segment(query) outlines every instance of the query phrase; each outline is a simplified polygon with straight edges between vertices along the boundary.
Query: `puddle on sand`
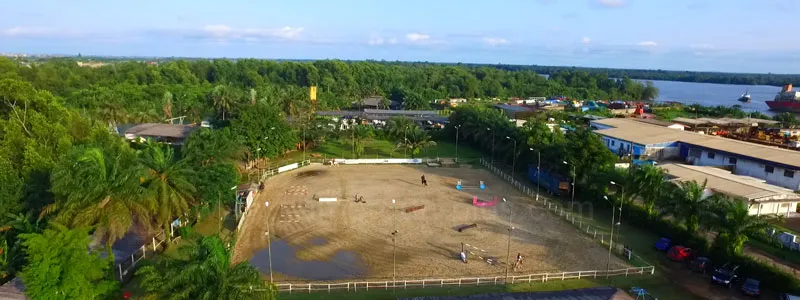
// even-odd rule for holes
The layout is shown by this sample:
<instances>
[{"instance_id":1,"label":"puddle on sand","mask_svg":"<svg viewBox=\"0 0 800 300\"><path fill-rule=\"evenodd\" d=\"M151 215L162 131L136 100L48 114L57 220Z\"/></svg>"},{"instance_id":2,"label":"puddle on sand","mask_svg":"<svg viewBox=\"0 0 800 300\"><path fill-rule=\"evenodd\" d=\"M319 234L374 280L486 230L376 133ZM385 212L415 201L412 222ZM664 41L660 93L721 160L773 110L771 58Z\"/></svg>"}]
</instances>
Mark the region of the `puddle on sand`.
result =
<instances>
[{"instance_id":1,"label":"puddle on sand","mask_svg":"<svg viewBox=\"0 0 800 300\"><path fill-rule=\"evenodd\" d=\"M272 263L272 271L294 277L312 280L331 280L348 279L365 275L366 271L366 267L360 258L355 252L343 250L338 251L329 259L325 261L306 261L297 259L296 254L298 249L281 240L273 240L271 243L271 251L273 256ZM267 247L258 251L250 260L250 264L257 268L262 274L269 275L269 252ZM313 244L321 242L328 243L324 238L315 238L310 242Z\"/></svg>"},{"instance_id":2,"label":"puddle on sand","mask_svg":"<svg viewBox=\"0 0 800 300\"><path fill-rule=\"evenodd\" d=\"M328 242L325 238L319 237L314 237L316 238L312 238L309 243L312 245L317 246L319 246L327 244Z\"/></svg>"}]
</instances>

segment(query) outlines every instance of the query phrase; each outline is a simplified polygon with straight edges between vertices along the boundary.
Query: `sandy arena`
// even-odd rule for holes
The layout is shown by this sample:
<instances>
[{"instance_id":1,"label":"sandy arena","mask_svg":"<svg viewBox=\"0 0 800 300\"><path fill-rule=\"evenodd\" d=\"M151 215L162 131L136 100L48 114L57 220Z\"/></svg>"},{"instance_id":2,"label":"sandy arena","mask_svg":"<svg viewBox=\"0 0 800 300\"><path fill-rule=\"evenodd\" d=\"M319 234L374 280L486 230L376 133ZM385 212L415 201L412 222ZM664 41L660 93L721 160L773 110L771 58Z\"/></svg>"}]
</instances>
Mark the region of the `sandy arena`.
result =
<instances>
[{"instance_id":1,"label":"sandy arena","mask_svg":"<svg viewBox=\"0 0 800 300\"><path fill-rule=\"evenodd\" d=\"M392 232L396 230L396 275L398 279L442 278L504 275L508 240L509 212L514 227L510 249L512 262L519 252L524 258L523 265L511 273L517 275L536 273L606 269L607 250L565 221L534 205L531 199L486 170L478 168L434 168L422 166L382 165L345 165L335 167L312 165L270 179L253 204L237 241L234 256L234 262L249 260L266 274L266 256L260 255L267 246L267 219L272 231L273 268L277 280L285 281L308 280L342 280L342 276L321 277L301 275L325 272L332 268L352 273L345 277L370 278L391 278L393 273L393 253ZM483 200L490 200L495 196L508 199L510 204L501 201L494 207L473 207L472 201L473 194ZM463 243L471 245L464 248L473 252L466 265L458 257ZM313 261L328 265L306 265L307 273L283 272ZM317 202L313 197L336 197L338 202ZM612 257L612 269L627 266L619 259ZM476 223L477 227L458 233L456 227ZM425 209L407 213L406 208L425 204ZM282 243L296 250L287 254L278 246ZM478 185L481 179L487 186L485 190L467 188ZM458 191L455 186L458 179L463 180L464 190ZM429 186L422 186L419 177L424 174ZM355 195L363 196L365 203L355 203ZM489 265L481 257L500 261ZM264 204L265 200L270 202L269 209ZM342 255L343 251L354 255Z\"/></svg>"}]
</instances>

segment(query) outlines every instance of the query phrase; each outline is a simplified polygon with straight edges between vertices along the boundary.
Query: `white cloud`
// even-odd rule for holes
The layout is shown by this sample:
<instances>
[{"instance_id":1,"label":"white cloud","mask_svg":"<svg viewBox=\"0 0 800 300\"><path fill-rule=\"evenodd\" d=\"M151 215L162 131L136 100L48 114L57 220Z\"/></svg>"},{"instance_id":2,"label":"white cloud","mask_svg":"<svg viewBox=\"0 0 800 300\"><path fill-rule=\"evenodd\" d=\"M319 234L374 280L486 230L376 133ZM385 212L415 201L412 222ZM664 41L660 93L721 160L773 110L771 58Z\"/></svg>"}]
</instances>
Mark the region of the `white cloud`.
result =
<instances>
[{"instance_id":1,"label":"white cloud","mask_svg":"<svg viewBox=\"0 0 800 300\"><path fill-rule=\"evenodd\" d=\"M213 36L220 37L224 37L230 34L232 30L232 28L228 26L224 25L208 25L203 28L203 31Z\"/></svg>"},{"instance_id":2,"label":"white cloud","mask_svg":"<svg viewBox=\"0 0 800 300\"><path fill-rule=\"evenodd\" d=\"M596 3L601 6L609 8L618 8L623 6L626 5L626 0L595 0Z\"/></svg>"},{"instance_id":3,"label":"white cloud","mask_svg":"<svg viewBox=\"0 0 800 300\"><path fill-rule=\"evenodd\" d=\"M371 45L380 45L384 44L384 39L380 37L372 37L368 40L368 44Z\"/></svg>"},{"instance_id":4,"label":"white cloud","mask_svg":"<svg viewBox=\"0 0 800 300\"><path fill-rule=\"evenodd\" d=\"M487 45L494 46L500 45L509 44L509 41L503 38L488 37L484 37L483 40Z\"/></svg>"},{"instance_id":5,"label":"white cloud","mask_svg":"<svg viewBox=\"0 0 800 300\"><path fill-rule=\"evenodd\" d=\"M238 29L225 25L218 24L220 25L210 25L206 26L201 30L204 34L219 41L236 40L242 40L250 42L254 42L266 39L274 39L291 40L299 38L304 31L304 27L296 27L268 28L264 29L260 28L252 28Z\"/></svg>"},{"instance_id":6,"label":"white cloud","mask_svg":"<svg viewBox=\"0 0 800 300\"><path fill-rule=\"evenodd\" d=\"M659 45L656 42L652 41L641 41L643 42L639 42L638 45L644 47L655 47Z\"/></svg>"},{"instance_id":7,"label":"white cloud","mask_svg":"<svg viewBox=\"0 0 800 300\"><path fill-rule=\"evenodd\" d=\"M583 37L581 41L582 44L590 44L592 42L590 38L588 37Z\"/></svg>"},{"instance_id":8,"label":"white cloud","mask_svg":"<svg viewBox=\"0 0 800 300\"><path fill-rule=\"evenodd\" d=\"M420 33L408 33L410 34L406 34L406 37L409 41L414 42L425 42L429 40L430 40L430 36L426 34Z\"/></svg>"},{"instance_id":9,"label":"white cloud","mask_svg":"<svg viewBox=\"0 0 800 300\"><path fill-rule=\"evenodd\" d=\"M707 43L703 43L701 44L692 44L688 46L692 49L712 49L715 47L712 45Z\"/></svg>"},{"instance_id":10,"label":"white cloud","mask_svg":"<svg viewBox=\"0 0 800 300\"><path fill-rule=\"evenodd\" d=\"M391 44L395 44L397 43L397 39L395 38L391 38L390 40L389 38L389 43Z\"/></svg>"},{"instance_id":11,"label":"white cloud","mask_svg":"<svg viewBox=\"0 0 800 300\"><path fill-rule=\"evenodd\" d=\"M17 37L38 37L52 35L59 35L56 31L48 28L38 27L27 27L17 26L0 31L0 36Z\"/></svg>"}]
</instances>

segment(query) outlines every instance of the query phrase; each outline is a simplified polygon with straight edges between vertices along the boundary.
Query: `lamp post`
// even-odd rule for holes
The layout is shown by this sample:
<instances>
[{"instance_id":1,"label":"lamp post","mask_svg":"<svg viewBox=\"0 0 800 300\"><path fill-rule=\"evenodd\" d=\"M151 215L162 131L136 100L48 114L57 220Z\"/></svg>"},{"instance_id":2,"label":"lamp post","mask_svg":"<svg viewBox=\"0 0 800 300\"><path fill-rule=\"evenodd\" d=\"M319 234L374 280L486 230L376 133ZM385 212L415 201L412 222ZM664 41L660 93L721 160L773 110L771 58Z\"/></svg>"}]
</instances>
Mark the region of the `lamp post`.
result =
<instances>
[{"instance_id":1,"label":"lamp post","mask_svg":"<svg viewBox=\"0 0 800 300\"><path fill-rule=\"evenodd\" d=\"M609 200L607 196L603 196L603 198L612 204L612 211L611 230L609 242L608 254L607 263L606 274L606 278L608 278L609 277L610 265L611 254L613 242L614 230L615 226L619 223L615 223L615 211L616 209L615 204L613 201Z\"/></svg>"},{"instance_id":2,"label":"lamp post","mask_svg":"<svg viewBox=\"0 0 800 300\"><path fill-rule=\"evenodd\" d=\"M458 146L459 134L459 130L461 126L462 125L456 125L458 126L454 126L456 130L455 145L456 146L455 151L455 157L456 155L455 161L458 162Z\"/></svg>"},{"instance_id":3,"label":"lamp post","mask_svg":"<svg viewBox=\"0 0 800 300\"><path fill-rule=\"evenodd\" d=\"M505 282L507 285L508 281L510 261L510 249L512 232L514 228L512 225L512 214L513 210L511 208L511 203L505 198L501 199L507 204L509 210L508 223L509 221L508 229L507 252L507 256L505 270Z\"/></svg>"},{"instance_id":4,"label":"lamp post","mask_svg":"<svg viewBox=\"0 0 800 300\"><path fill-rule=\"evenodd\" d=\"M622 213L624 202L625 201L624 196L625 189L624 185L619 184L614 181L610 181L610 184L613 185L620 187L621 192L619 197L620 201L619 212L618 223L621 223ZM619 234L619 228L618 230L618 236Z\"/></svg>"},{"instance_id":5,"label":"lamp post","mask_svg":"<svg viewBox=\"0 0 800 300\"><path fill-rule=\"evenodd\" d=\"M539 189L540 191L539 182L540 182L539 179L541 175L540 171L541 155L540 151L536 149L538 158L537 161L537 167L536 171L537 176L536 189L536 195L535 199L538 203L539 197ZM529 150L534 151L534 149L533 148L529 148Z\"/></svg>"},{"instance_id":6,"label":"lamp post","mask_svg":"<svg viewBox=\"0 0 800 300\"><path fill-rule=\"evenodd\" d=\"M494 153L495 149L495 132L490 129L492 128L487 127L487 131L491 131L492 135L491 150L491 161L489 161L493 164Z\"/></svg>"},{"instance_id":7,"label":"lamp post","mask_svg":"<svg viewBox=\"0 0 800 300\"><path fill-rule=\"evenodd\" d=\"M304 124L303 127L303 161L307 160L306 159L306 145L307 147L306 140L306 124Z\"/></svg>"},{"instance_id":8,"label":"lamp post","mask_svg":"<svg viewBox=\"0 0 800 300\"><path fill-rule=\"evenodd\" d=\"M573 179L571 185L572 189L571 204L570 210L573 211L574 209L575 194L576 182L576 172L575 165L567 162L568 161L561 161L566 165L572 166Z\"/></svg>"},{"instance_id":9,"label":"lamp post","mask_svg":"<svg viewBox=\"0 0 800 300\"><path fill-rule=\"evenodd\" d=\"M268 216L266 223L267 229L266 236L267 234L268 246L269 266L270 279L270 283L273 283L272 259L271 250L271 233L269 227L269 218ZM269 201L265 201L265 205L268 210L269 207Z\"/></svg>"},{"instance_id":10,"label":"lamp post","mask_svg":"<svg viewBox=\"0 0 800 300\"><path fill-rule=\"evenodd\" d=\"M512 170L511 174L512 180L514 180L515 170L515 166L516 158L517 154L516 153L517 141L509 136L506 136L506 139L512 140L514 144L513 148L512 159Z\"/></svg>"},{"instance_id":11,"label":"lamp post","mask_svg":"<svg viewBox=\"0 0 800 300\"><path fill-rule=\"evenodd\" d=\"M404 158L407 158L407 144L408 140L407 139L407 135L408 125L405 125L404 130L404 137L403 141L404 145Z\"/></svg>"},{"instance_id":12,"label":"lamp post","mask_svg":"<svg viewBox=\"0 0 800 300\"><path fill-rule=\"evenodd\" d=\"M396 217L395 219L396 208L395 203L396 205L396 200L392 198L393 216L393 227L395 228L391 234L392 235L393 251L393 277L392 275L393 287L394 287L396 283L396 238L395 240L396 235L399 231L396 228Z\"/></svg>"}]
</instances>

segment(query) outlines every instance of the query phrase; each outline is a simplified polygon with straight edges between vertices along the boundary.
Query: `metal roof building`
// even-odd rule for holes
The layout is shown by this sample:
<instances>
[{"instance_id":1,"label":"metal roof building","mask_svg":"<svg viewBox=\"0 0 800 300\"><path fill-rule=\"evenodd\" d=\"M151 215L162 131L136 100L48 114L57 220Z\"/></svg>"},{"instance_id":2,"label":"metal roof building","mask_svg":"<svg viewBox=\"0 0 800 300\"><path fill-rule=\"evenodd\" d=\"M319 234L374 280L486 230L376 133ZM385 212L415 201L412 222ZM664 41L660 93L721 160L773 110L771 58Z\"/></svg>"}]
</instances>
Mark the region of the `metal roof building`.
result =
<instances>
[{"instance_id":1,"label":"metal roof building","mask_svg":"<svg viewBox=\"0 0 800 300\"><path fill-rule=\"evenodd\" d=\"M789 189L765 183L765 181L753 177L736 175L726 170L714 167L709 167L670 163L658 166L667 172L673 181L695 181L702 184L704 181L708 190L746 201L750 204L750 215L790 213L796 210L797 204L800 199L800 195Z\"/></svg>"},{"instance_id":2,"label":"metal roof building","mask_svg":"<svg viewBox=\"0 0 800 300\"><path fill-rule=\"evenodd\" d=\"M129 140L149 139L172 144L181 144L198 127L194 125L171 124L153 123L146 123L133 126L124 131L124 137Z\"/></svg>"},{"instance_id":3,"label":"metal roof building","mask_svg":"<svg viewBox=\"0 0 800 300\"><path fill-rule=\"evenodd\" d=\"M597 128L594 132L601 136L607 147L619 155L629 154L636 157L655 160L680 159L695 165L731 167L734 174L749 176L765 180L767 183L795 190L800 189L800 174L794 175L800 168L800 152L726 138L679 130L635 121L628 119L604 119L590 122L592 127Z\"/></svg>"}]
</instances>

